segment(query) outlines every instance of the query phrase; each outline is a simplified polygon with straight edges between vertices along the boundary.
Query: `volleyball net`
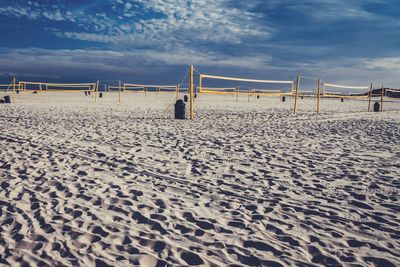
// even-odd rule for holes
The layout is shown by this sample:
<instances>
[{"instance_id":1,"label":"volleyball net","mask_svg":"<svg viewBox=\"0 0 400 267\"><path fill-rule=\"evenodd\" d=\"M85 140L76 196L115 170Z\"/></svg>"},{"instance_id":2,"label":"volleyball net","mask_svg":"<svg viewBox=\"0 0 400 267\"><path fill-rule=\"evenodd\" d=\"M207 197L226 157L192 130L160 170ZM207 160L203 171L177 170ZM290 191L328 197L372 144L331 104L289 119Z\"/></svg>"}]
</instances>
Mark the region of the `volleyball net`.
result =
<instances>
[{"instance_id":1,"label":"volleyball net","mask_svg":"<svg viewBox=\"0 0 400 267\"><path fill-rule=\"evenodd\" d=\"M268 80L251 79L221 76L217 76L204 74L200 74L198 92L201 94L230 95L246 95L269 96L293 96L294 90L294 81Z\"/></svg>"},{"instance_id":2,"label":"volleyball net","mask_svg":"<svg viewBox=\"0 0 400 267\"><path fill-rule=\"evenodd\" d=\"M96 92L97 90L97 83L55 83L41 82L37 82L19 81L17 86L17 90L22 91L28 91L51 92Z\"/></svg>"},{"instance_id":3,"label":"volleyball net","mask_svg":"<svg viewBox=\"0 0 400 267\"><path fill-rule=\"evenodd\" d=\"M372 85L370 86L353 86L343 85L328 83L323 83L322 97L327 98L337 98L358 99L367 99L372 96Z\"/></svg>"},{"instance_id":4,"label":"volleyball net","mask_svg":"<svg viewBox=\"0 0 400 267\"><path fill-rule=\"evenodd\" d=\"M16 90L14 82L12 82L8 84L0 84L0 91L7 92L9 91L13 91L15 88Z\"/></svg>"}]
</instances>

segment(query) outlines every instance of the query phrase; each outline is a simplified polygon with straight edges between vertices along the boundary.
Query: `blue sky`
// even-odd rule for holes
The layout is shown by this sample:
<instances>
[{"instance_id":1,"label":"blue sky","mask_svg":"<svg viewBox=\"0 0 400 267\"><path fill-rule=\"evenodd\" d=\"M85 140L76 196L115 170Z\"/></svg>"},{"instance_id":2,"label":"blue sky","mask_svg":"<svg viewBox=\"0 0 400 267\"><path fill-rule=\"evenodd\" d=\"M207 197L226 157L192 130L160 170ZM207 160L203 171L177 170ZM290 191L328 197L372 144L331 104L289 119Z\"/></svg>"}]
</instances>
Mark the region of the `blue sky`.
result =
<instances>
[{"instance_id":1,"label":"blue sky","mask_svg":"<svg viewBox=\"0 0 400 267\"><path fill-rule=\"evenodd\" d=\"M325 81L350 84L364 84L372 82L400 88L400 2L396 0L308 0L300 1L278 0L252 0L246 1L224 0L106 0L37 1L0 0L0 78L3 82L13 76L21 80L64 81L124 80L129 82L168 83L178 83L183 77L189 64L193 64L201 72L221 75L271 79L293 79L300 74L321 78Z\"/></svg>"}]
</instances>

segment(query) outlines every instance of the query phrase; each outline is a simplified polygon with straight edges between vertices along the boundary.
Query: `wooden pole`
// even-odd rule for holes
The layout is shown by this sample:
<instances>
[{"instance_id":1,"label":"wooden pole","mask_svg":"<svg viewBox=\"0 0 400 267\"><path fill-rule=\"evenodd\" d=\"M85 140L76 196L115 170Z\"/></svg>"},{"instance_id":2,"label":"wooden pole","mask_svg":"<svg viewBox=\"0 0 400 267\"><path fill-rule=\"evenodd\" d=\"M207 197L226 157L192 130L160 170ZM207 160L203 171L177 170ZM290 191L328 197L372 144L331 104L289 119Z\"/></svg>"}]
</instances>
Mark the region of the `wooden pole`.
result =
<instances>
[{"instance_id":1,"label":"wooden pole","mask_svg":"<svg viewBox=\"0 0 400 267\"><path fill-rule=\"evenodd\" d=\"M320 85L321 81L319 78L318 83L317 98L317 114L319 114L320 110Z\"/></svg>"},{"instance_id":2,"label":"wooden pole","mask_svg":"<svg viewBox=\"0 0 400 267\"><path fill-rule=\"evenodd\" d=\"M385 94L384 93L384 87L382 84L381 93L381 106L380 110L382 113L383 109L384 97Z\"/></svg>"},{"instance_id":3,"label":"wooden pole","mask_svg":"<svg viewBox=\"0 0 400 267\"><path fill-rule=\"evenodd\" d=\"M179 87L180 89L179 83L176 88L176 100L178 100L179 96L179 89L180 91Z\"/></svg>"},{"instance_id":4,"label":"wooden pole","mask_svg":"<svg viewBox=\"0 0 400 267\"><path fill-rule=\"evenodd\" d=\"M239 86L237 86L236 89L236 102L238 102L238 96Z\"/></svg>"},{"instance_id":5,"label":"wooden pole","mask_svg":"<svg viewBox=\"0 0 400 267\"><path fill-rule=\"evenodd\" d=\"M14 76L13 81L13 103L17 102L16 101L16 79Z\"/></svg>"},{"instance_id":6,"label":"wooden pole","mask_svg":"<svg viewBox=\"0 0 400 267\"><path fill-rule=\"evenodd\" d=\"M190 103L189 110L189 116L190 120L193 120L194 118L194 69L193 65L190 65L190 81L189 96L190 100L189 105Z\"/></svg>"},{"instance_id":7,"label":"wooden pole","mask_svg":"<svg viewBox=\"0 0 400 267\"><path fill-rule=\"evenodd\" d=\"M95 102L97 101L97 95L99 84L99 80L97 80L96 85L96 86L94 94Z\"/></svg>"},{"instance_id":8,"label":"wooden pole","mask_svg":"<svg viewBox=\"0 0 400 267\"><path fill-rule=\"evenodd\" d=\"M370 89L368 96L368 111L369 113L371 109L372 93L373 88L372 90L373 86L373 85L371 82Z\"/></svg>"},{"instance_id":9,"label":"wooden pole","mask_svg":"<svg viewBox=\"0 0 400 267\"><path fill-rule=\"evenodd\" d=\"M119 104L121 101L121 82L119 79L118 90Z\"/></svg>"},{"instance_id":10,"label":"wooden pole","mask_svg":"<svg viewBox=\"0 0 400 267\"><path fill-rule=\"evenodd\" d=\"M298 113L297 112L298 106L298 97L299 89L300 79L300 75L297 76L296 87L295 95L294 108L294 114Z\"/></svg>"}]
</instances>

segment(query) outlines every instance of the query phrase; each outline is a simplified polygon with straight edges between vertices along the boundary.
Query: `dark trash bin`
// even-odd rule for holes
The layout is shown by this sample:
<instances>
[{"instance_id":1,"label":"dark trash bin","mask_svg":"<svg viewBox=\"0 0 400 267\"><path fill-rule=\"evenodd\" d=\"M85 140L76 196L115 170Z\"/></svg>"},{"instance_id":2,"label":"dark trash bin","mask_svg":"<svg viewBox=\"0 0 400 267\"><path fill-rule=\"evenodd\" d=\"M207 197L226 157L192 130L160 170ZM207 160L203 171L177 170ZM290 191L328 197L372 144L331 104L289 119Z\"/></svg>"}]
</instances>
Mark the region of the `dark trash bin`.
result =
<instances>
[{"instance_id":1,"label":"dark trash bin","mask_svg":"<svg viewBox=\"0 0 400 267\"><path fill-rule=\"evenodd\" d=\"M188 96L186 95L184 95L184 102L188 102Z\"/></svg>"},{"instance_id":2,"label":"dark trash bin","mask_svg":"<svg viewBox=\"0 0 400 267\"><path fill-rule=\"evenodd\" d=\"M180 99L176 101L175 106L175 119L179 119L183 120L186 119L186 105L183 100Z\"/></svg>"},{"instance_id":3,"label":"dark trash bin","mask_svg":"<svg viewBox=\"0 0 400 267\"><path fill-rule=\"evenodd\" d=\"M10 96L4 96L4 103L11 103L11 99Z\"/></svg>"},{"instance_id":4,"label":"dark trash bin","mask_svg":"<svg viewBox=\"0 0 400 267\"><path fill-rule=\"evenodd\" d=\"M261 96L257 95L257 99L261 98L259 97Z\"/></svg>"},{"instance_id":5,"label":"dark trash bin","mask_svg":"<svg viewBox=\"0 0 400 267\"><path fill-rule=\"evenodd\" d=\"M304 99L303 95L302 97L301 95L301 99Z\"/></svg>"},{"instance_id":6,"label":"dark trash bin","mask_svg":"<svg viewBox=\"0 0 400 267\"><path fill-rule=\"evenodd\" d=\"M101 91L99 94L99 98L102 98L103 97L103 93Z\"/></svg>"},{"instance_id":7,"label":"dark trash bin","mask_svg":"<svg viewBox=\"0 0 400 267\"><path fill-rule=\"evenodd\" d=\"M344 102L344 100L345 99L341 98L341 102Z\"/></svg>"},{"instance_id":8,"label":"dark trash bin","mask_svg":"<svg viewBox=\"0 0 400 267\"><path fill-rule=\"evenodd\" d=\"M374 112L379 112L380 110L380 106L379 102L375 102L374 107Z\"/></svg>"},{"instance_id":9,"label":"dark trash bin","mask_svg":"<svg viewBox=\"0 0 400 267\"><path fill-rule=\"evenodd\" d=\"M33 94L37 94L37 91L33 91L32 95Z\"/></svg>"},{"instance_id":10,"label":"dark trash bin","mask_svg":"<svg viewBox=\"0 0 400 267\"><path fill-rule=\"evenodd\" d=\"M90 91L88 91L88 95L90 95Z\"/></svg>"},{"instance_id":11,"label":"dark trash bin","mask_svg":"<svg viewBox=\"0 0 400 267\"><path fill-rule=\"evenodd\" d=\"M3 104L4 103L4 99L0 99L0 104Z\"/></svg>"},{"instance_id":12,"label":"dark trash bin","mask_svg":"<svg viewBox=\"0 0 400 267\"><path fill-rule=\"evenodd\" d=\"M85 93L85 96L89 95L88 94L86 90L84 93Z\"/></svg>"},{"instance_id":13,"label":"dark trash bin","mask_svg":"<svg viewBox=\"0 0 400 267\"><path fill-rule=\"evenodd\" d=\"M285 102L286 99L284 95L282 98L282 102Z\"/></svg>"},{"instance_id":14,"label":"dark trash bin","mask_svg":"<svg viewBox=\"0 0 400 267\"><path fill-rule=\"evenodd\" d=\"M16 90L16 93L19 94L19 90Z\"/></svg>"}]
</instances>

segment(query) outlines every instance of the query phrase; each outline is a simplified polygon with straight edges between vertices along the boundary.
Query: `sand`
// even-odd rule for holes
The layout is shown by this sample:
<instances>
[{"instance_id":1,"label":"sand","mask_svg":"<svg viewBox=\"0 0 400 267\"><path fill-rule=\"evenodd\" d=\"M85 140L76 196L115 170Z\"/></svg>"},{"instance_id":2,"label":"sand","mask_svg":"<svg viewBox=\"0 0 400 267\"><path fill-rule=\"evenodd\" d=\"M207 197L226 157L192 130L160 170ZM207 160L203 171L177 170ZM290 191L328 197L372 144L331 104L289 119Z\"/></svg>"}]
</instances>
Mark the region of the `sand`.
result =
<instances>
[{"instance_id":1,"label":"sand","mask_svg":"<svg viewBox=\"0 0 400 267\"><path fill-rule=\"evenodd\" d=\"M322 115L315 116L315 99L302 99L298 116L292 116L293 99L282 102L275 98L260 99L241 97L237 103L235 97L202 96L196 100L196 118L194 122L172 120L174 95L124 94L122 103L118 103L118 93L109 93L95 103L93 98L74 93L19 94L15 105L0 105L0 265L30 266L183 266L192 265L215 266L327 266L400 266L400 102L385 103L386 113L366 113L366 101L323 100Z\"/></svg>"}]
</instances>

